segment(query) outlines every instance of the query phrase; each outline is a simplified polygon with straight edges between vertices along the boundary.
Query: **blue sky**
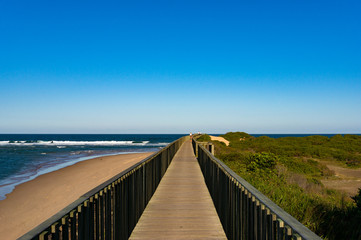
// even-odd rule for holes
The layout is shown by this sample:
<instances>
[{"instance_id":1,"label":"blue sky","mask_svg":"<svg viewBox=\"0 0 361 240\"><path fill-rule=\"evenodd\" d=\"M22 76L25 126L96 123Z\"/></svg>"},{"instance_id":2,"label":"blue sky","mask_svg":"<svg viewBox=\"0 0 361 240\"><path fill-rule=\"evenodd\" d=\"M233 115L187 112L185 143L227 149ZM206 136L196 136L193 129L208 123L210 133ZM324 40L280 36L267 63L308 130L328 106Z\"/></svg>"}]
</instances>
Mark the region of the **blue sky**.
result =
<instances>
[{"instance_id":1,"label":"blue sky","mask_svg":"<svg viewBox=\"0 0 361 240\"><path fill-rule=\"evenodd\" d=\"M0 1L0 133L183 133L199 131L211 133L224 133L230 131L244 131L250 133L361 133L361 1L162 1L15 1Z\"/></svg>"}]
</instances>

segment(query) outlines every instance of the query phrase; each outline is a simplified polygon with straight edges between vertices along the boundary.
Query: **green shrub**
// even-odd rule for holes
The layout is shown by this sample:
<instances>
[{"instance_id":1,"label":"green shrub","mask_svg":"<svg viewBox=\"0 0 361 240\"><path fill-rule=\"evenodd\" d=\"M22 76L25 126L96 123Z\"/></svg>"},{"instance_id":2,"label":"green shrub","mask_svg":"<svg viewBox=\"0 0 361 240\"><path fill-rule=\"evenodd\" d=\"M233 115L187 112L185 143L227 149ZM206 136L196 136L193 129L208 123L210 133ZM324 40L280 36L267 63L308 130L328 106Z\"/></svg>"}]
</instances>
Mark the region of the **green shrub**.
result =
<instances>
[{"instance_id":1,"label":"green shrub","mask_svg":"<svg viewBox=\"0 0 361 240\"><path fill-rule=\"evenodd\" d=\"M275 168L277 160L277 158L274 154L270 153L265 153L261 152L263 153L258 153L250 155L248 159L247 170L251 171L262 170L271 170Z\"/></svg>"},{"instance_id":2,"label":"green shrub","mask_svg":"<svg viewBox=\"0 0 361 240\"><path fill-rule=\"evenodd\" d=\"M248 138L253 138L252 136L244 132L229 132L223 135L220 136L223 137L229 141L240 141L241 138L247 139Z\"/></svg>"},{"instance_id":3,"label":"green shrub","mask_svg":"<svg viewBox=\"0 0 361 240\"><path fill-rule=\"evenodd\" d=\"M224 161L238 161L245 162L246 157L245 154L244 154L237 152L230 152L232 153L227 153L219 155L219 158L223 160Z\"/></svg>"},{"instance_id":4,"label":"green shrub","mask_svg":"<svg viewBox=\"0 0 361 240\"><path fill-rule=\"evenodd\" d=\"M202 142L210 142L211 140L210 136L206 134L204 134L202 135L196 139L197 141Z\"/></svg>"},{"instance_id":5,"label":"green shrub","mask_svg":"<svg viewBox=\"0 0 361 240\"><path fill-rule=\"evenodd\" d=\"M358 193L358 194L351 198L355 201L357 207L360 212L361 215L361 188L359 188Z\"/></svg>"},{"instance_id":6,"label":"green shrub","mask_svg":"<svg viewBox=\"0 0 361 240\"><path fill-rule=\"evenodd\" d=\"M353 201L345 195L336 190L324 188L321 181L324 177L335 175L330 169L319 160L336 161L350 167L361 167L361 136L353 135L337 135L330 138L322 136L292 137L274 139L264 136L255 138L239 132L222 135L231 142L230 147L215 143L217 157L224 161L230 168L281 207L320 236L327 239L361 239L361 188L356 196L352 197ZM289 180L291 175L294 181ZM244 140L240 141L241 136Z\"/></svg>"}]
</instances>

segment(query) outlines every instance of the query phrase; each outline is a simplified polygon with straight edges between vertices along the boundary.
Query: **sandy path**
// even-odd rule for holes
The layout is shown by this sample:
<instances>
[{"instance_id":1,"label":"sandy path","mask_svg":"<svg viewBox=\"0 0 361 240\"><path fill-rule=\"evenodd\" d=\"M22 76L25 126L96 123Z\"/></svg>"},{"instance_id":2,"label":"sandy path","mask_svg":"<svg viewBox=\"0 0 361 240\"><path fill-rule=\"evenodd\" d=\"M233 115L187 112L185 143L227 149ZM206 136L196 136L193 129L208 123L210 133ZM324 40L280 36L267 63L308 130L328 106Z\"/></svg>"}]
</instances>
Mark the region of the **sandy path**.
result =
<instances>
[{"instance_id":1,"label":"sandy path","mask_svg":"<svg viewBox=\"0 0 361 240\"><path fill-rule=\"evenodd\" d=\"M226 144L226 146L229 146L229 141L222 137L211 136L210 134L210 136L212 141L218 141L222 142Z\"/></svg>"},{"instance_id":2,"label":"sandy path","mask_svg":"<svg viewBox=\"0 0 361 240\"><path fill-rule=\"evenodd\" d=\"M336 179L328 179L322 180L322 182L326 187L339 190L346 192L347 195L352 196L356 195L358 192L358 188L361 188L361 169L350 169L337 166L330 164L326 164L327 167L335 172Z\"/></svg>"},{"instance_id":3,"label":"sandy path","mask_svg":"<svg viewBox=\"0 0 361 240\"><path fill-rule=\"evenodd\" d=\"M0 239L15 239L21 236L47 219L80 197L80 196L143 159L153 153L137 153L135 154L126 154L96 158L81 162L75 164L57 171L42 175L31 181L18 185L12 193L8 194L5 200L0 201Z\"/></svg>"}]
</instances>

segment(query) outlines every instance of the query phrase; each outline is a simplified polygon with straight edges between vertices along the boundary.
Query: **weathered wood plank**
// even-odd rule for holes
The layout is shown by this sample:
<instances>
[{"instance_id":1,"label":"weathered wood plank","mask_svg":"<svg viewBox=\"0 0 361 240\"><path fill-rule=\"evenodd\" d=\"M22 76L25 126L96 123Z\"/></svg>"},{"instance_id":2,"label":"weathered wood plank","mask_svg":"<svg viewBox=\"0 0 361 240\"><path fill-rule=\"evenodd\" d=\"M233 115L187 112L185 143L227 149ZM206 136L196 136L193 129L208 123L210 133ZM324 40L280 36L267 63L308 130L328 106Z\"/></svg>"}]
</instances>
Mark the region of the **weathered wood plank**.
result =
<instances>
[{"instance_id":1,"label":"weathered wood plank","mask_svg":"<svg viewBox=\"0 0 361 240\"><path fill-rule=\"evenodd\" d=\"M185 142L176 155L163 178L135 228L130 238L135 240L138 239L227 239L219 219L206 185L198 163L193 153L190 142Z\"/></svg>"}]
</instances>

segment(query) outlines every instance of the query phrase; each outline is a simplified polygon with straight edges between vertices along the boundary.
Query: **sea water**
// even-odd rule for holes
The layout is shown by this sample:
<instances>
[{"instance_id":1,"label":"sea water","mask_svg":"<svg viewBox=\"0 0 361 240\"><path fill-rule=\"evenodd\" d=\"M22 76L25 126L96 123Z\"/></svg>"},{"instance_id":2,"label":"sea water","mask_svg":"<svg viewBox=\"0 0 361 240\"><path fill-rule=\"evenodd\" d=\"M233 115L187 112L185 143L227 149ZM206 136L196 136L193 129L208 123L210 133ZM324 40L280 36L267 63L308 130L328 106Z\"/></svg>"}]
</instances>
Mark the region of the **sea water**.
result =
<instances>
[{"instance_id":1,"label":"sea water","mask_svg":"<svg viewBox=\"0 0 361 240\"><path fill-rule=\"evenodd\" d=\"M0 134L0 200L5 199L5 195L9 193L19 184L31 180L40 175L74 164L78 162L96 157L120 154L150 152L158 151L170 143L183 136L182 134Z\"/></svg>"}]
</instances>

